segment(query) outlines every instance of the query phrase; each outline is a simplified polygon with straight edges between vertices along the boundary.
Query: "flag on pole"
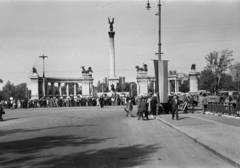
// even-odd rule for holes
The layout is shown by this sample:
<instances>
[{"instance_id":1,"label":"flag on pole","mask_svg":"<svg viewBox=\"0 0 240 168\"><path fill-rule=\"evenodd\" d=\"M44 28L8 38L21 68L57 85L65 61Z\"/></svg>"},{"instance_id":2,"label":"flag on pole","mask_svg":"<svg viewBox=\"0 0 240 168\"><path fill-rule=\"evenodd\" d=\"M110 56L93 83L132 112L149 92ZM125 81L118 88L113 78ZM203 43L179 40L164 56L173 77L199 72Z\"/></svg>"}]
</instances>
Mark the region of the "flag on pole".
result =
<instances>
[{"instance_id":1,"label":"flag on pole","mask_svg":"<svg viewBox=\"0 0 240 168\"><path fill-rule=\"evenodd\" d=\"M159 93L159 85L158 72L158 60L153 60L154 66L154 70L156 82L155 83L155 88L154 89L156 93Z\"/></svg>"}]
</instances>

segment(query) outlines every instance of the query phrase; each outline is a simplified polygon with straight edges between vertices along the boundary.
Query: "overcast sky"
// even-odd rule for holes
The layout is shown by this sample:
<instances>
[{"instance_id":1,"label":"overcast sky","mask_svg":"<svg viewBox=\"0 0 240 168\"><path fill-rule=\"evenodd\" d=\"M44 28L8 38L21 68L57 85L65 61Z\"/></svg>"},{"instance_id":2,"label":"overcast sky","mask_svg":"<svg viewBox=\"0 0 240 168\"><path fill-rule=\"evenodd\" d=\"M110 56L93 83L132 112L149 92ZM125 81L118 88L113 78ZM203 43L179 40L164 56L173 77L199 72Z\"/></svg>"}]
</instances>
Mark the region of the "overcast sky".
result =
<instances>
[{"instance_id":1,"label":"overcast sky","mask_svg":"<svg viewBox=\"0 0 240 168\"><path fill-rule=\"evenodd\" d=\"M114 18L115 44L116 76L126 76L126 82L136 81L136 74L135 65L142 66L143 62L149 66L149 75L154 75L152 59L156 59L155 53L158 53L158 16L154 15L158 12L157 5L157 0L149 0L152 8L148 11L146 8L147 0L130 0L112 1L102 0L95 1L89 0L67 1L53 0L39 1L6 0L0 2L0 77L5 82L9 80L15 84L26 82L30 84L30 78L33 66L35 66L39 74L42 75L42 60L38 57L43 54L48 56L45 63L46 76L53 77L71 77L76 78L81 77L81 70L80 66L92 67L93 71L94 85L105 77L109 77L109 57L110 53L108 32L109 30L108 17ZM169 60L169 70L174 70L188 74L190 72L191 64L195 63L198 71L202 71L206 64L204 57L211 52L216 51L220 51L227 48L233 51L233 56L236 61L240 62L240 0L198 0L187 1L185 0L162 0L161 16L162 20L162 51L164 54L161 59Z\"/></svg>"}]
</instances>

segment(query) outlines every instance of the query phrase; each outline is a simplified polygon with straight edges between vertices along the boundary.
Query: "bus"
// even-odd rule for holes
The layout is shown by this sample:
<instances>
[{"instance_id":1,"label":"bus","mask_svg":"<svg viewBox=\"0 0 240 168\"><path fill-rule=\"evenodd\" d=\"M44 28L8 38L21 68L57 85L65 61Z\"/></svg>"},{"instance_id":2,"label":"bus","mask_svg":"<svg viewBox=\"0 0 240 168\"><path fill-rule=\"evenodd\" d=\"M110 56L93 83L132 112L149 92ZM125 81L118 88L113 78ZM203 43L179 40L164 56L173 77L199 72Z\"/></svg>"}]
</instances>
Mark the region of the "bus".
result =
<instances>
[{"instance_id":1,"label":"bus","mask_svg":"<svg viewBox=\"0 0 240 168\"><path fill-rule=\"evenodd\" d=\"M238 91L219 91L218 94L220 97L227 97L231 96L232 98L236 100L238 95Z\"/></svg>"}]
</instances>

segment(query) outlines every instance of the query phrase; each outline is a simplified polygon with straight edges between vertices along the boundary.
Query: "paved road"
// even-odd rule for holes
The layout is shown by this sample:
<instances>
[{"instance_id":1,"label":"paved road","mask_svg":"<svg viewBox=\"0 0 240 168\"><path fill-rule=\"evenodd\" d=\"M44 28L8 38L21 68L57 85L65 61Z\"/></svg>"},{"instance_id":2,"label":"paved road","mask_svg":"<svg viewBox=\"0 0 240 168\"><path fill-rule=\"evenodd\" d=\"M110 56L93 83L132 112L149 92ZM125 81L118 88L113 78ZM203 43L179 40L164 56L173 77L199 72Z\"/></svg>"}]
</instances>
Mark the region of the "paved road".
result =
<instances>
[{"instance_id":1,"label":"paved road","mask_svg":"<svg viewBox=\"0 0 240 168\"><path fill-rule=\"evenodd\" d=\"M218 167L227 168L231 166L212 153L178 131L158 120L145 121L130 117L125 117L125 113L121 107L106 107L102 109L98 107L73 107L71 108L57 108L39 109L17 110L8 110L4 117L5 121L0 123L0 167L49 168L55 167L58 168L70 168L74 167L78 168L127 167L142 167L146 168L171 167L193 168L198 167Z\"/></svg>"}]
</instances>

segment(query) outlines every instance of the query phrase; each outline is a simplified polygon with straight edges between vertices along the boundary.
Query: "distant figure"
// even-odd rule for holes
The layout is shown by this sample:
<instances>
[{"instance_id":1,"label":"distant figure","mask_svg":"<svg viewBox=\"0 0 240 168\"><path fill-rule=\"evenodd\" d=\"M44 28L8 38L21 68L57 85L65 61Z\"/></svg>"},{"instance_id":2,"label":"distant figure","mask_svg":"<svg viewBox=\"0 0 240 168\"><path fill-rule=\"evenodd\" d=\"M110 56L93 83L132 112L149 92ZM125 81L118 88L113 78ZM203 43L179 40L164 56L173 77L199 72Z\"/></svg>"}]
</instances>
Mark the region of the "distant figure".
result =
<instances>
[{"instance_id":1,"label":"distant figure","mask_svg":"<svg viewBox=\"0 0 240 168\"><path fill-rule=\"evenodd\" d=\"M110 31L113 31L114 18L112 19L112 23L108 17L108 19L110 26Z\"/></svg>"}]
</instances>

